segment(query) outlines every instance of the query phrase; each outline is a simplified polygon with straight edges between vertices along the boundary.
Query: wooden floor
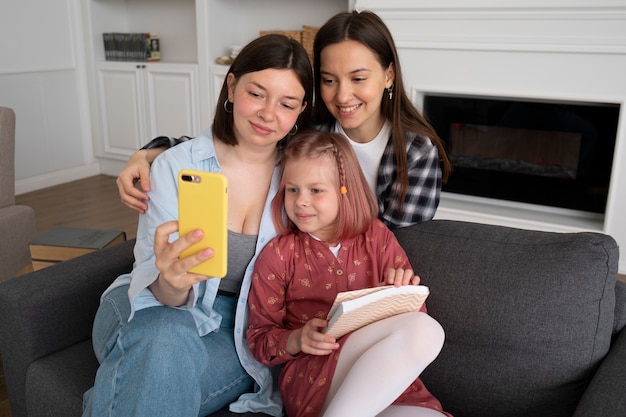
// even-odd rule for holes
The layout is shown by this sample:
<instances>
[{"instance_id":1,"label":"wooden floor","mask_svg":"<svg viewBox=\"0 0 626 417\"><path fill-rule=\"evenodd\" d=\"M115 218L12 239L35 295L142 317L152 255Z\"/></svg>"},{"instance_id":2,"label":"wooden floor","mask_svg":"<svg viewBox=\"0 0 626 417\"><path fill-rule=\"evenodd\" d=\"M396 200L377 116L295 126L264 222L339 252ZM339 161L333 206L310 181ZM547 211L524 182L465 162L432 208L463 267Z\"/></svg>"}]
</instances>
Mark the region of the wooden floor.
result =
<instances>
[{"instance_id":1,"label":"wooden floor","mask_svg":"<svg viewBox=\"0 0 626 417\"><path fill-rule=\"evenodd\" d=\"M121 202L115 181L115 177L103 175L88 178L16 196L16 204L31 206L35 212L38 235L55 226L62 226L120 230L125 231L128 239L136 237L138 213L128 208ZM2 363L0 360L0 417L11 417Z\"/></svg>"},{"instance_id":2,"label":"wooden floor","mask_svg":"<svg viewBox=\"0 0 626 417\"><path fill-rule=\"evenodd\" d=\"M121 202L114 176L98 175L92 177L16 196L16 203L32 207L35 211L38 234L42 233L54 226L71 226L102 229L113 229L125 231L128 239L136 237L138 213L128 208Z\"/></svg>"}]
</instances>

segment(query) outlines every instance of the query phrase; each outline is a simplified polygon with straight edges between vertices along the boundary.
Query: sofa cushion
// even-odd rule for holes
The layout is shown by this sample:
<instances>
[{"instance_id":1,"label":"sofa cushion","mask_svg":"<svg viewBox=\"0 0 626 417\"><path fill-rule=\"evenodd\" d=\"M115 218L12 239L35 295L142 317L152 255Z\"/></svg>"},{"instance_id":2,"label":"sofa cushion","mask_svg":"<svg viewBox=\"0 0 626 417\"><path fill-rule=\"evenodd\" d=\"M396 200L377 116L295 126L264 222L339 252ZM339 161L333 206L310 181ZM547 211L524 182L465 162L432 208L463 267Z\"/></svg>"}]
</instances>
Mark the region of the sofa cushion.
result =
<instances>
[{"instance_id":1,"label":"sofa cushion","mask_svg":"<svg viewBox=\"0 0 626 417\"><path fill-rule=\"evenodd\" d=\"M441 220L436 220L395 231L416 272L431 290L427 305L429 313L442 324L446 332L446 341L440 355L422 375L425 384L442 403L445 409L458 417L506 416L510 417L571 416L597 365L609 349L614 320L618 249L612 237L597 233L549 233Z\"/></svg>"}]
</instances>

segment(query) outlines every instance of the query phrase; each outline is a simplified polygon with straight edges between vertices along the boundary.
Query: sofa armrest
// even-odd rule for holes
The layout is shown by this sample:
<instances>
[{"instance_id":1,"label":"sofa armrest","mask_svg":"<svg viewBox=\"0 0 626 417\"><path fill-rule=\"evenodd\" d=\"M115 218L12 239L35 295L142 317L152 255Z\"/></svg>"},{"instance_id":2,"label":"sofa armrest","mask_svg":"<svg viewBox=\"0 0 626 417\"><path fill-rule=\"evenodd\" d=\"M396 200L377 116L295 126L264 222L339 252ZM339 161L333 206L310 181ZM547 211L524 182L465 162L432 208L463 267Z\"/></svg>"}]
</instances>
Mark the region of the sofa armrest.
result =
<instances>
[{"instance_id":1,"label":"sofa armrest","mask_svg":"<svg viewBox=\"0 0 626 417\"><path fill-rule=\"evenodd\" d=\"M617 336L609 352L599 367L580 401L573 417L581 417L614 416L623 415L626 408L626 391L624 388L624 381L626 381L626 329L623 329Z\"/></svg>"},{"instance_id":2,"label":"sofa armrest","mask_svg":"<svg viewBox=\"0 0 626 417\"><path fill-rule=\"evenodd\" d=\"M12 407L23 407L26 370L32 362L44 356L63 349L90 338L92 325L101 295L116 277L132 270L134 239L119 244L14 278L0 284L0 352L2 356L7 384Z\"/></svg>"}]
</instances>

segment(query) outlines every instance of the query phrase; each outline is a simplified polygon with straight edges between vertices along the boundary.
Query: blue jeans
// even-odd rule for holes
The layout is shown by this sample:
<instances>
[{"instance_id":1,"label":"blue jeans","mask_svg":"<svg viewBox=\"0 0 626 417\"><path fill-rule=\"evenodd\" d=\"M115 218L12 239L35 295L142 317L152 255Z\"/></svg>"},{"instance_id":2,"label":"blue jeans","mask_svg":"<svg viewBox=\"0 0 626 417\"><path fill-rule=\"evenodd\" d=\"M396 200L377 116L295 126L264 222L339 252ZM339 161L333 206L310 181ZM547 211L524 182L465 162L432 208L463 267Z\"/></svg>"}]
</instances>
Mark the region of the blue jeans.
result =
<instances>
[{"instance_id":1,"label":"blue jeans","mask_svg":"<svg viewBox=\"0 0 626 417\"><path fill-rule=\"evenodd\" d=\"M132 321L128 321L130 310L126 285L113 290L104 297L95 318L93 334L94 351L100 363L94 385L83 397L83 416L169 416L194 417L208 415L228 405L253 387L253 381L240 364L233 341L233 324L236 301L235 297L218 296L213 308L223 316L220 330L200 337L191 314L187 311L166 307L153 307L136 311Z\"/></svg>"}]
</instances>

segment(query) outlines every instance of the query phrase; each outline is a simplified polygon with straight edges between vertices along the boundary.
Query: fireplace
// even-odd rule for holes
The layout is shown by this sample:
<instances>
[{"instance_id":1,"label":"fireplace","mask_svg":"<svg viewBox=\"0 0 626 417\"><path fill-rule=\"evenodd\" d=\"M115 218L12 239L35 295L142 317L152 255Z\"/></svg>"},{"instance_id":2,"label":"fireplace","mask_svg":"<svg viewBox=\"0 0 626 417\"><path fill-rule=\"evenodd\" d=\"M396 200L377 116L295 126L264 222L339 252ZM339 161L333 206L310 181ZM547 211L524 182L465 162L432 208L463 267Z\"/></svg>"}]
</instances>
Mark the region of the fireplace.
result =
<instances>
[{"instance_id":1,"label":"fireplace","mask_svg":"<svg viewBox=\"0 0 626 417\"><path fill-rule=\"evenodd\" d=\"M595 213L605 213L609 189L620 108L619 104L501 98L444 94L424 94L423 111L445 143L454 171L442 191L452 193Z\"/></svg>"}]
</instances>

